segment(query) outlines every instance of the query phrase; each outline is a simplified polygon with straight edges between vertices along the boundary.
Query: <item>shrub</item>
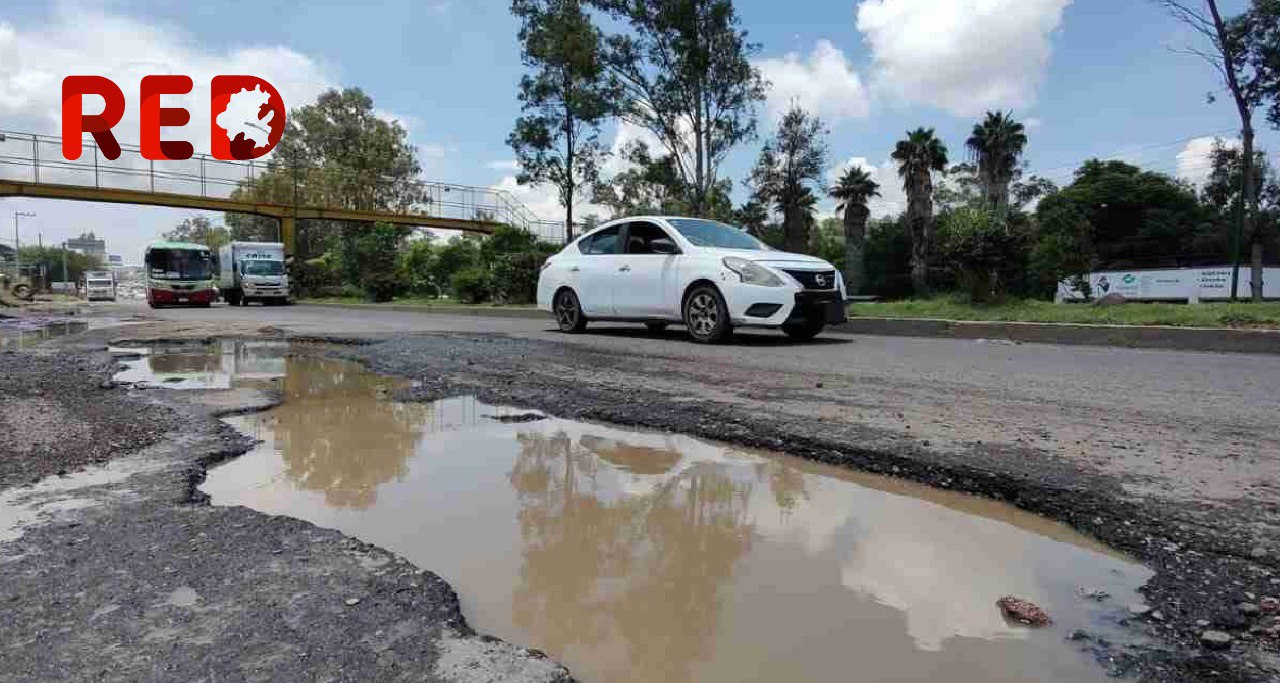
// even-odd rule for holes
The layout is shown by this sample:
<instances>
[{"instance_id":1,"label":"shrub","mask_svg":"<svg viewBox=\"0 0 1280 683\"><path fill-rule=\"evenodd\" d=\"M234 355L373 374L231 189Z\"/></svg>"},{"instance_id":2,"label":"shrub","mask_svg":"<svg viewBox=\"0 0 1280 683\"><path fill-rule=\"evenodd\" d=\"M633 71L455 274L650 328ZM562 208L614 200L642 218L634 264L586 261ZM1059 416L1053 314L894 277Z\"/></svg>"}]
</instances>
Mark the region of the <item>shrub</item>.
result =
<instances>
[{"instance_id":1,"label":"shrub","mask_svg":"<svg viewBox=\"0 0 1280 683\"><path fill-rule=\"evenodd\" d=\"M479 267L468 267L458 271L452 275L451 288L460 301L471 304L482 303L491 299L493 292L493 280L489 272Z\"/></svg>"},{"instance_id":2,"label":"shrub","mask_svg":"<svg viewBox=\"0 0 1280 683\"><path fill-rule=\"evenodd\" d=\"M982 208L964 207L945 213L940 217L938 227L939 249L944 265L953 275L958 286L973 303L987 303L1001 300L1006 294L1020 286L1025 268L1028 241L1023 230L1013 224L1005 214Z\"/></svg>"},{"instance_id":3,"label":"shrub","mask_svg":"<svg viewBox=\"0 0 1280 683\"><path fill-rule=\"evenodd\" d=\"M528 304L536 301L537 284L541 268L550 254L537 251L531 251L503 255L495 258L493 269L494 295L500 302L514 304Z\"/></svg>"}]
</instances>

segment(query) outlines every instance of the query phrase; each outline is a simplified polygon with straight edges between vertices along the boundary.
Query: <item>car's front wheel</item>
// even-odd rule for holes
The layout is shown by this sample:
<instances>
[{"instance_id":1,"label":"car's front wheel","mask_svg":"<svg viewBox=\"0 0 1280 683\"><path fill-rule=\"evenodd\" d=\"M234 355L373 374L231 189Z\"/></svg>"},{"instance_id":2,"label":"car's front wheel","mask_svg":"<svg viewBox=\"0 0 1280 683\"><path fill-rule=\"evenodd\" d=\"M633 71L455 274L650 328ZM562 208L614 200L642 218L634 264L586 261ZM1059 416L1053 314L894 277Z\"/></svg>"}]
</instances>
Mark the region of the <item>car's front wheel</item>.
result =
<instances>
[{"instance_id":1,"label":"car's front wheel","mask_svg":"<svg viewBox=\"0 0 1280 683\"><path fill-rule=\"evenodd\" d=\"M710 285L702 285L695 288L686 298L683 315L686 327L695 342L708 344L723 341L732 334L732 328L727 307L719 291Z\"/></svg>"},{"instance_id":2,"label":"car's front wheel","mask_svg":"<svg viewBox=\"0 0 1280 683\"><path fill-rule=\"evenodd\" d=\"M814 322L792 325L785 325L781 328L786 335L795 340L806 341L816 338L823 330L826 325L822 322Z\"/></svg>"},{"instance_id":3,"label":"car's front wheel","mask_svg":"<svg viewBox=\"0 0 1280 683\"><path fill-rule=\"evenodd\" d=\"M582 310L577 296L572 290L564 289L556 297L553 309L560 332L575 333L585 330L587 322Z\"/></svg>"}]
</instances>

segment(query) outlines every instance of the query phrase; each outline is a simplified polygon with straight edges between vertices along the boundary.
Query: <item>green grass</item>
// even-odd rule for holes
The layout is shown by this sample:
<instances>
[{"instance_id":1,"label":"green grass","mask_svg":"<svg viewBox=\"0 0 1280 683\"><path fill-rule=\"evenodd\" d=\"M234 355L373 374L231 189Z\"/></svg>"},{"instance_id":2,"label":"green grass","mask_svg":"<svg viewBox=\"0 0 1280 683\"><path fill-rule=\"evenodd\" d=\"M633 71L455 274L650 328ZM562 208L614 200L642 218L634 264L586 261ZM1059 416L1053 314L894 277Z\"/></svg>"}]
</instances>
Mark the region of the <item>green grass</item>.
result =
<instances>
[{"instance_id":1,"label":"green grass","mask_svg":"<svg viewBox=\"0 0 1280 683\"><path fill-rule=\"evenodd\" d=\"M456 299L442 299L423 297L398 297L387 304L432 307L448 307L471 306L511 308L532 308L532 304L525 305L511 304L464 304ZM320 297L299 299L298 303L335 304L333 303L350 304L385 305L385 304L371 304L362 297L352 296L350 297Z\"/></svg>"},{"instance_id":2,"label":"green grass","mask_svg":"<svg viewBox=\"0 0 1280 683\"><path fill-rule=\"evenodd\" d=\"M944 295L930 298L878 303L859 303L849 305L849 316L856 317L926 318L975 321L1005 321L1094 324L1153 325L1232 328L1280 329L1280 302L1265 302L1260 304L1219 302L1195 304L1155 303L1133 303L1101 307L1088 304L1056 304L1048 301L1013 299L999 304L975 305L956 295Z\"/></svg>"}]
</instances>

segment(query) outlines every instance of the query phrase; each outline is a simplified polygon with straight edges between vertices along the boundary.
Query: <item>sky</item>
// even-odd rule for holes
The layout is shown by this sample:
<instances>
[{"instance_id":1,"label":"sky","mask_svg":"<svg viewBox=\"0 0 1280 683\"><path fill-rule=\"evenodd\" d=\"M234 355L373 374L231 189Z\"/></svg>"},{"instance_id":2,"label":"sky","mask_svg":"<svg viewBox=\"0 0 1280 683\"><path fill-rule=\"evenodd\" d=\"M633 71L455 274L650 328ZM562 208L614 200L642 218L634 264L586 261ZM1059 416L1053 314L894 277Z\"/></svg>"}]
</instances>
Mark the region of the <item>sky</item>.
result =
<instances>
[{"instance_id":1,"label":"sky","mask_svg":"<svg viewBox=\"0 0 1280 683\"><path fill-rule=\"evenodd\" d=\"M965 160L964 142L975 121L990 109L1008 110L1028 126L1027 169L1065 185L1084 158L1119 158L1196 183L1203 178L1213 138L1236 136L1239 122L1215 72L1205 63L1172 49L1193 43L1196 37L1148 0L808 0L802 3L735 0L743 27L761 48L754 61L771 86L759 113L761 138L734 150L721 172L735 182L735 199L744 200L743 181L780 113L794 101L817 113L828 126L829 181L853 163L874 171L884 195L871 206L877 216L898 212L904 196L888 154L908 128L935 127L955 162ZM120 141L136 143L137 82L148 73L188 73L197 89L188 101L196 119L183 136L204 150L200 97L214 73L247 73L262 76L279 88L288 108L308 103L327 87L359 86L371 96L380 115L406 125L427 179L507 189L543 220L561 219L564 215L551 188L516 184L513 154L504 142L519 111L516 86L523 72L514 21L505 0L392 0L382 3L219 1L173 3L128 0L6 0L0 12L0 130L57 134L60 127L60 82L72 73L109 75L123 87L129 104ZM0 241L12 245L13 211L36 212L19 223L21 242L55 243L89 230L108 240L108 250L135 264L147 243L195 212L179 209L9 198L0 200ZM601 136L612 148L643 135L630 127L608 124ZM1261 146L1280 153L1280 136L1259 120ZM1225 12L1239 12L1245 0L1226 0Z\"/></svg>"}]
</instances>

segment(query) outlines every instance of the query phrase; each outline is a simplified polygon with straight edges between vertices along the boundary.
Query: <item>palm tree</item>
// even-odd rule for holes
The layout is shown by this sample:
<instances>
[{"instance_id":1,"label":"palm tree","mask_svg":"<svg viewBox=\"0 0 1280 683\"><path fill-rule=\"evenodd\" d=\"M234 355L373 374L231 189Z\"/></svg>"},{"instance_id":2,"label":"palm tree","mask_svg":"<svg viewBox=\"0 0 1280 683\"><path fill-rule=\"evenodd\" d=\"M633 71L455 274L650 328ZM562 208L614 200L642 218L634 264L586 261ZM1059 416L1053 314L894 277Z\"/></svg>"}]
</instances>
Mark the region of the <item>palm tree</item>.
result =
<instances>
[{"instance_id":1,"label":"palm tree","mask_svg":"<svg viewBox=\"0 0 1280 683\"><path fill-rule=\"evenodd\" d=\"M976 159L978 166L978 177L987 205L1000 210L1008 208L1010 187L1028 139L1023 125L1012 118L1011 113L997 112L987 112L985 119L974 126L971 137L967 140L966 145Z\"/></svg>"},{"instance_id":2,"label":"palm tree","mask_svg":"<svg viewBox=\"0 0 1280 683\"><path fill-rule=\"evenodd\" d=\"M891 158L899 163L899 174L902 178L908 201L907 216L912 245L911 264L911 279L917 295L928 292L927 263L934 228L933 203L933 182L932 173L944 171L948 163L946 146L936 137L934 129L922 128L907 132L907 138L898 142Z\"/></svg>"},{"instance_id":3,"label":"palm tree","mask_svg":"<svg viewBox=\"0 0 1280 683\"><path fill-rule=\"evenodd\" d=\"M879 196L879 186L865 169L852 165L828 192L829 196L839 201L836 212L843 212L843 222L845 242L845 277L846 291L851 294L859 292L864 279L864 247L867 223L870 216L870 210L867 204L871 198Z\"/></svg>"}]
</instances>

